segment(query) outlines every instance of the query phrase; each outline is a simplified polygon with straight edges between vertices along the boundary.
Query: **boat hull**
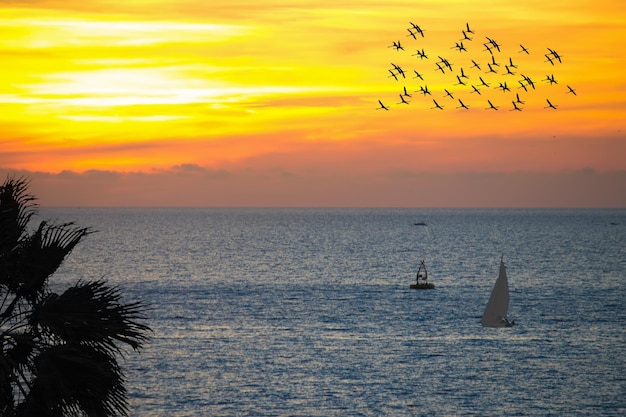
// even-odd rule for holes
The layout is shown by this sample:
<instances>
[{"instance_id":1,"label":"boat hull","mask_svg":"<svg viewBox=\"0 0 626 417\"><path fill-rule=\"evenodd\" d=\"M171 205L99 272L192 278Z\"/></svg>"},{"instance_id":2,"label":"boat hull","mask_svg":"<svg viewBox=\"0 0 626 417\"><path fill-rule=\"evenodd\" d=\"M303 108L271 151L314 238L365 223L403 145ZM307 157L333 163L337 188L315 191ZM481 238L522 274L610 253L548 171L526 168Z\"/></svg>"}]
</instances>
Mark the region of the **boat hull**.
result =
<instances>
[{"instance_id":1,"label":"boat hull","mask_svg":"<svg viewBox=\"0 0 626 417\"><path fill-rule=\"evenodd\" d=\"M410 288L413 289L434 289L435 287L435 285L431 283L421 283L417 284L410 284Z\"/></svg>"}]
</instances>

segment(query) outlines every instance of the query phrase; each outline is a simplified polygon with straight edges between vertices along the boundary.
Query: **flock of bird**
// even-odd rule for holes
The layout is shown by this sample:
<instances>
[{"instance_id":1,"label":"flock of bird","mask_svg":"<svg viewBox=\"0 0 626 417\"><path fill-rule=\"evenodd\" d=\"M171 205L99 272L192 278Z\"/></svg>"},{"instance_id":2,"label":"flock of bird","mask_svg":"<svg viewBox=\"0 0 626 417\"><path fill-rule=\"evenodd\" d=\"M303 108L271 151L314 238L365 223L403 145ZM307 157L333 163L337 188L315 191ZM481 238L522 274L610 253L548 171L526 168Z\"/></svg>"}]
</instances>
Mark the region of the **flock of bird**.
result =
<instances>
[{"instance_id":1,"label":"flock of bird","mask_svg":"<svg viewBox=\"0 0 626 417\"><path fill-rule=\"evenodd\" d=\"M408 38L411 43L421 43L415 53L411 54L410 70L404 68L408 66L395 59L386 70L387 77L400 84L397 105L409 105L419 98L428 96L432 101L432 109L442 110L452 102L455 109L468 110L473 107L476 101L472 100L471 107L467 98L471 95L481 98L486 110L500 110L499 103L504 99L511 102L509 111L522 111L525 107L527 94L536 93L538 83L520 70L517 58L536 55L520 43L515 58L503 54L503 45L494 39L486 36L484 42L476 41L476 33L467 22L461 33L460 37L450 49L456 50L458 59L432 54L424 48L425 29L410 21L410 27L406 28ZM560 93L576 95L576 90L567 84L563 90L552 71L539 81L549 84L551 94ZM544 65L553 71L556 66L562 64L562 56L554 49L546 48L541 57ZM398 40L387 46L397 53L407 52L401 41ZM476 43L480 49L481 58L469 59L465 55L471 50L476 50ZM554 110L558 109L558 104L553 103L549 97L545 97L544 108ZM453 84L437 90L430 90L428 86L429 80L439 86L449 82ZM388 110L392 107L379 99L377 109ZM410 79L419 84L419 89L406 89ZM507 94L494 98L488 92L496 90Z\"/></svg>"}]
</instances>

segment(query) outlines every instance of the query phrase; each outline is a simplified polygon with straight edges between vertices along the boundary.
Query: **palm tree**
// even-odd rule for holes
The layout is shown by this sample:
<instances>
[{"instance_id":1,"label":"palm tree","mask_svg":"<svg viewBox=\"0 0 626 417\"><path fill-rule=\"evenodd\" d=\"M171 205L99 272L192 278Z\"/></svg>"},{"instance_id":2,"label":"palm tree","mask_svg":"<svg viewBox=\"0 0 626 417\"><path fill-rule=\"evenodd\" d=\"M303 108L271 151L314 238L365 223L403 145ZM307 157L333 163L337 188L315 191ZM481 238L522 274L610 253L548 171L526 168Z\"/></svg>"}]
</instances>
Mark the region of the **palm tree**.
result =
<instances>
[{"instance_id":1,"label":"palm tree","mask_svg":"<svg viewBox=\"0 0 626 417\"><path fill-rule=\"evenodd\" d=\"M37 228L30 228L29 224L37 211L36 198L27 192L29 182L23 178L8 177L0 189L0 415L9 417L32 416L99 416L128 415L127 394L123 372L117 362L117 356L124 353L124 346L138 351L147 340L148 326L140 323L146 306L139 302L122 304L120 289L108 285L104 280L90 281L80 280L60 294L52 292L48 285L49 279L76 245L93 230L70 223L55 225L42 221Z\"/></svg>"}]
</instances>

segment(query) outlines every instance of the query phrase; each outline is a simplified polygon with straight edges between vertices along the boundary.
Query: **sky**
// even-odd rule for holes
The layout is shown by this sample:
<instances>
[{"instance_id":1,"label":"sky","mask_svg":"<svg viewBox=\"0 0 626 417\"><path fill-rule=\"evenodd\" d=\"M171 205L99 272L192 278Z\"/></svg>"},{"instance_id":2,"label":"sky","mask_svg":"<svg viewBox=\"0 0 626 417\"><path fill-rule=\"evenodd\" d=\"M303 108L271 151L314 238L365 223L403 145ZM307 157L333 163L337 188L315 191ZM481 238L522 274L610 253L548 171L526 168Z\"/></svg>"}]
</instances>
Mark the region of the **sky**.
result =
<instances>
[{"instance_id":1,"label":"sky","mask_svg":"<svg viewBox=\"0 0 626 417\"><path fill-rule=\"evenodd\" d=\"M626 48L626 3L620 0L426 1L232 0L0 0L0 175L30 178L32 191L45 206L384 207L626 207Z\"/></svg>"}]
</instances>

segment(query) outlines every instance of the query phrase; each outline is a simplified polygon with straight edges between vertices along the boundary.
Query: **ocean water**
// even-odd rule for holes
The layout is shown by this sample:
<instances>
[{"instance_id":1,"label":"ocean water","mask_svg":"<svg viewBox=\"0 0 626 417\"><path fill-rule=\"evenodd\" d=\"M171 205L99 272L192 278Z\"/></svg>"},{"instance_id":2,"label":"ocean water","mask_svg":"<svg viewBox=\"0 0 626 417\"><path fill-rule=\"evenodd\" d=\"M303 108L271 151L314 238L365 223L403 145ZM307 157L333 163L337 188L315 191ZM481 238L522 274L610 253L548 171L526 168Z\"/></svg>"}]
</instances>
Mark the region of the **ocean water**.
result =
<instances>
[{"instance_id":1,"label":"ocean water","mask_svg":"<svg viewBox=\"0 0 626 417\"><path fill-rule=\"evenodd\" d=\"M84 279L105 279L121 288L126 301L140 300L150 305L146 322L153 330L150 341L140 353L128 352L124 360L132 416L625 416L626 412L626 210L520 210L304 209L42 208L40 217L98 229L74 250L52 281L53 287ZM504 256L510 287L509 317L519 325L505 329L481 328L480 319ZM436 290L420 291L408 289L423 258ZM413 225L424 220L428 226Z\"/></svg>"}]
</instances>

